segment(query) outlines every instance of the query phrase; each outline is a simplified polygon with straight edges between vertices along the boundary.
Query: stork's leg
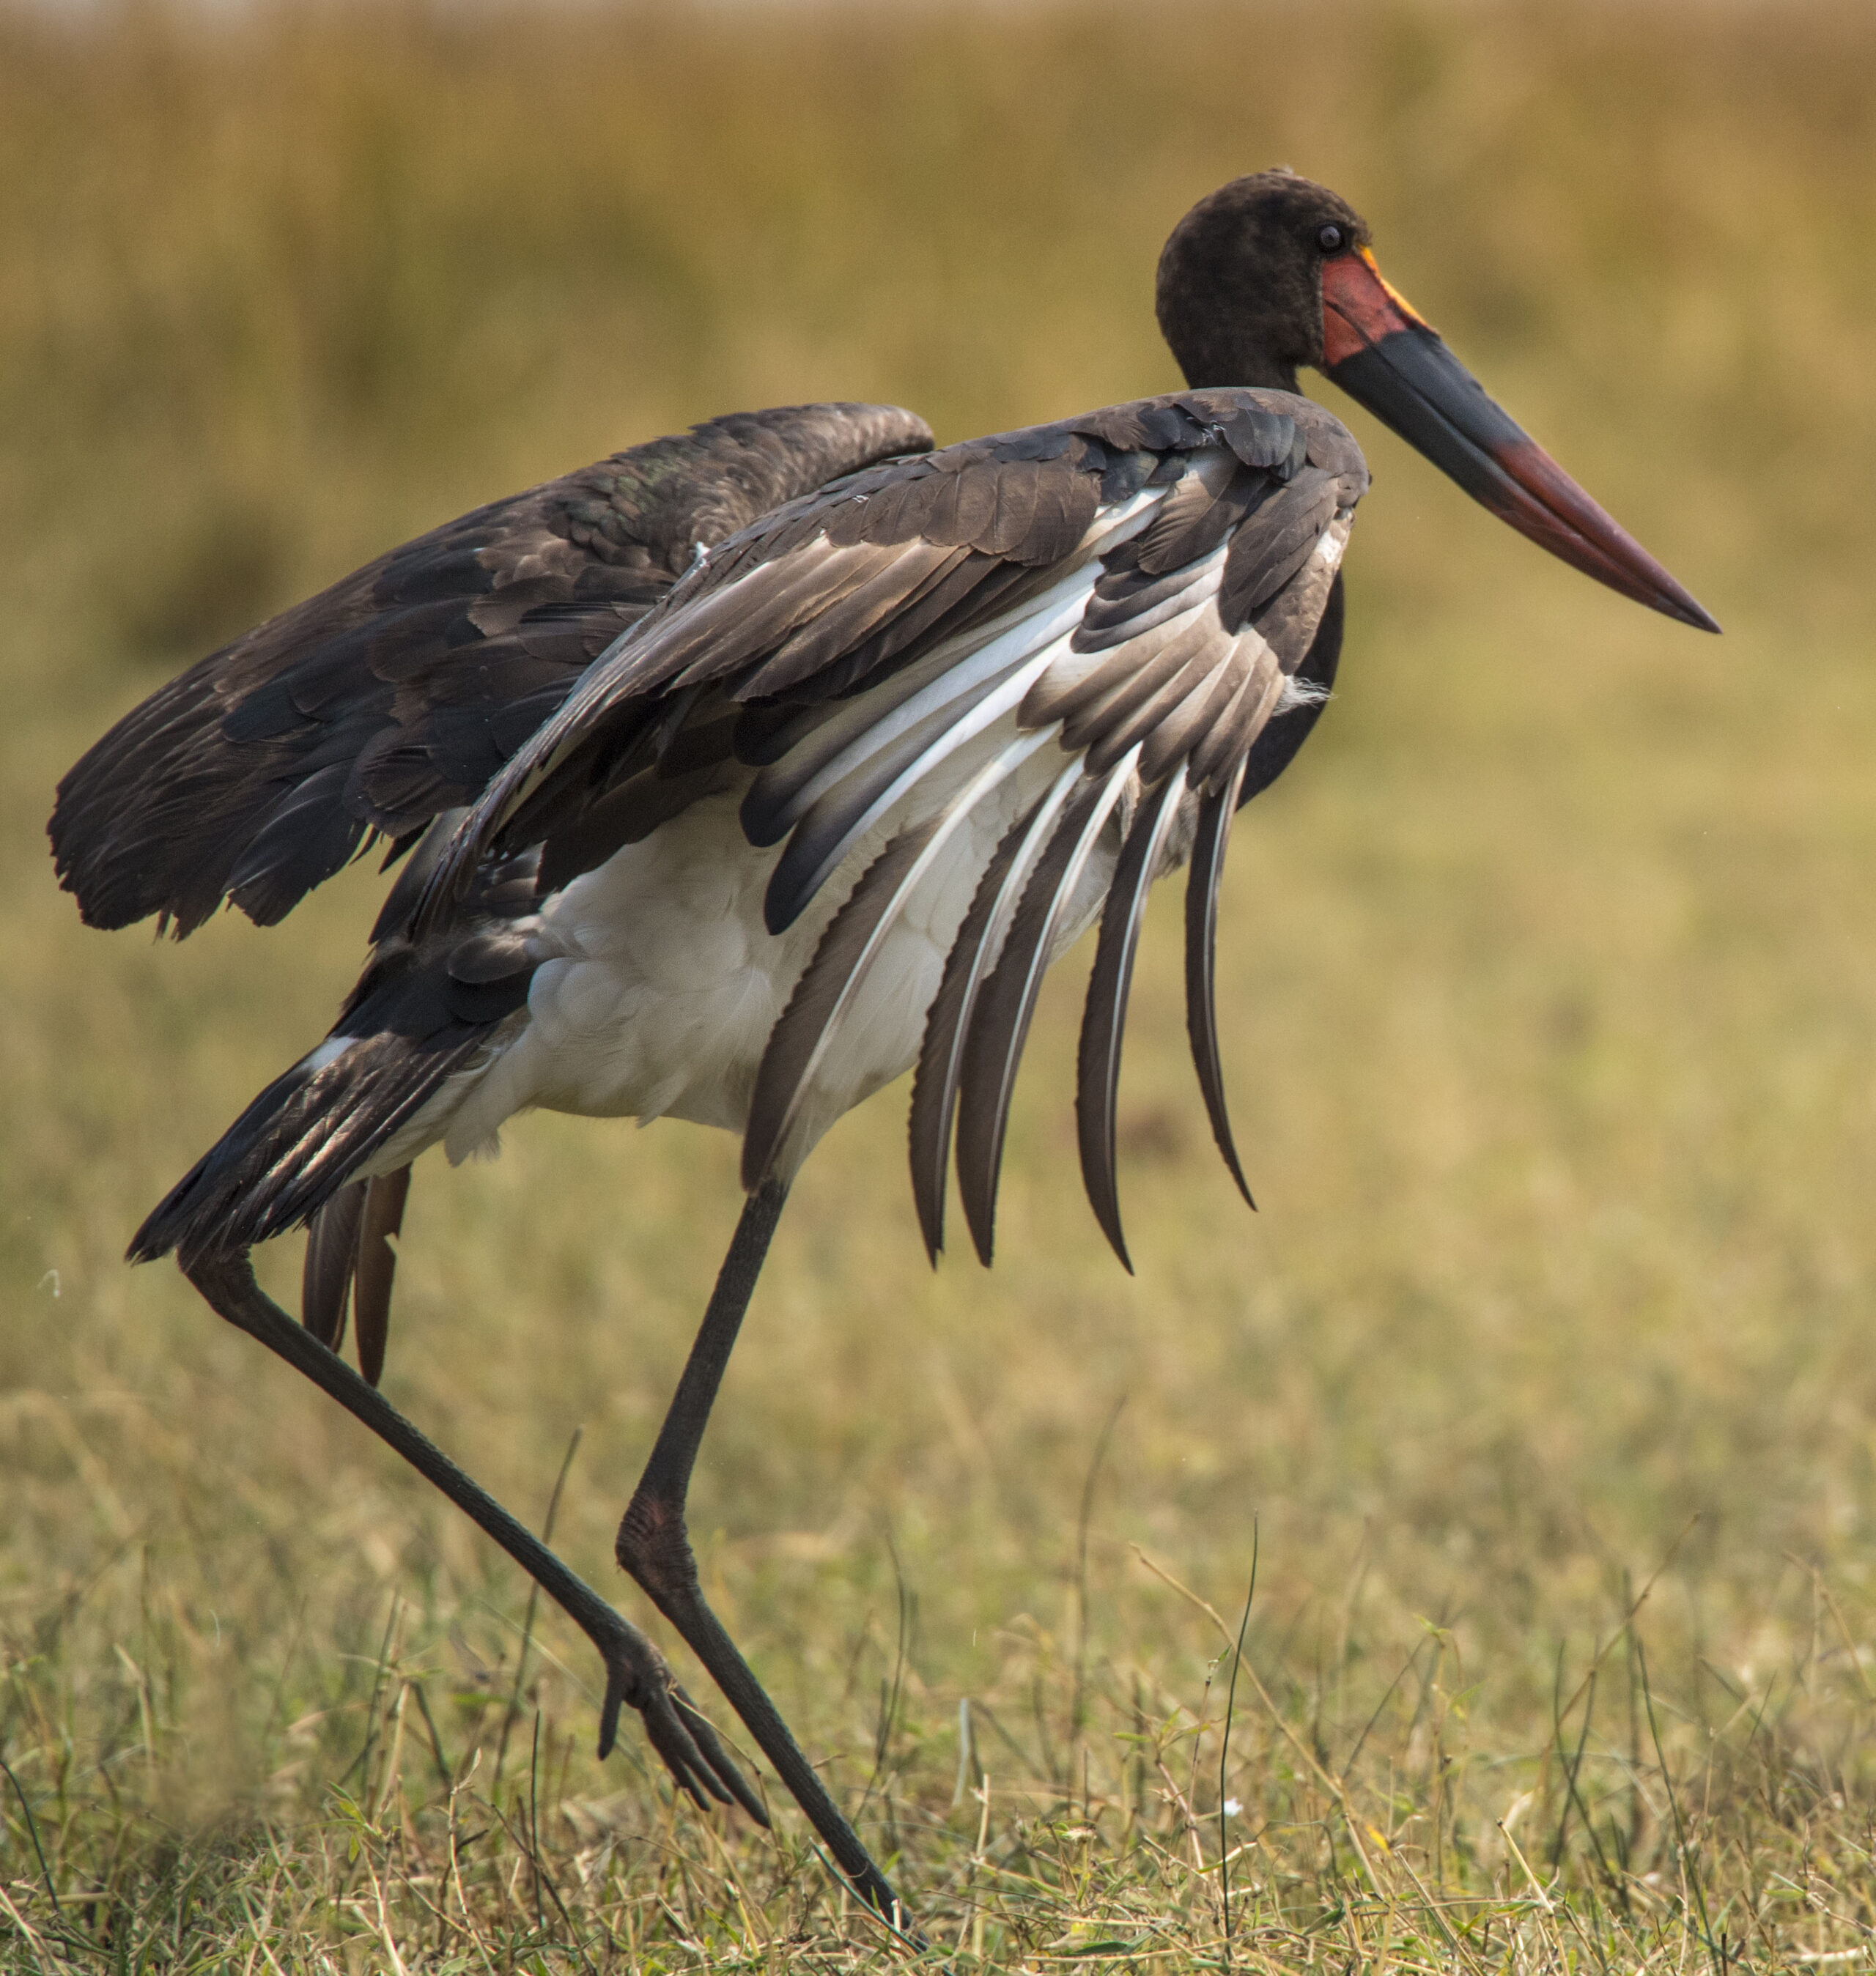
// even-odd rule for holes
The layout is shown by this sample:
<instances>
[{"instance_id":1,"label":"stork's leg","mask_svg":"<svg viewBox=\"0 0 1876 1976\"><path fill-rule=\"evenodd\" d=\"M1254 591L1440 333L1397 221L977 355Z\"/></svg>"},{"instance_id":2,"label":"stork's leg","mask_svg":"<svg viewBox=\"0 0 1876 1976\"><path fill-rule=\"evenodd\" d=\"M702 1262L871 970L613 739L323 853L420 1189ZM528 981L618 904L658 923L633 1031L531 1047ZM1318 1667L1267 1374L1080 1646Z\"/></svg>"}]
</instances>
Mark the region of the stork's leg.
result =
<instances>
[{"instance_id":1,"label":"stork's leg","mask_svg":"<svg viewBox=\"0 0 1876 1976\"><path fill-rule=\"evenodd\" d=\"M604 1757L613 1746L621 1706L628 1704L641 1714L649 1739L678 1784L701 1804L709 1798L738 1803L766 1826L767 1813L710 1726L694 1708L654 1643L622 1617L335 1353L259 1289L246 1250L212 1250L185 1253L178 1259L185 1273L219 1315L256 1339L314 1382L424 1474L530 1575L591 1638L606 1665L607 1683L601 1722L599 1754Z\"/></svg>"},{"instance_id":2,"label":"stork's leg","mask_svg":"<svg viewBox=\"0 0 1876 1976\"><path fill-rule=\"evenodd\" d=\"M615 1550L620 1564L645 1591L710 1672L856 1889L895 1927L909 1932L902 1904L799 1747L782 1718L701 1593L684 1518L688 1486L701 1441L786 1196L786 1184L770 1181L748 1197L674 1399L618 1532Z\"/></svg>"}]
</instances>

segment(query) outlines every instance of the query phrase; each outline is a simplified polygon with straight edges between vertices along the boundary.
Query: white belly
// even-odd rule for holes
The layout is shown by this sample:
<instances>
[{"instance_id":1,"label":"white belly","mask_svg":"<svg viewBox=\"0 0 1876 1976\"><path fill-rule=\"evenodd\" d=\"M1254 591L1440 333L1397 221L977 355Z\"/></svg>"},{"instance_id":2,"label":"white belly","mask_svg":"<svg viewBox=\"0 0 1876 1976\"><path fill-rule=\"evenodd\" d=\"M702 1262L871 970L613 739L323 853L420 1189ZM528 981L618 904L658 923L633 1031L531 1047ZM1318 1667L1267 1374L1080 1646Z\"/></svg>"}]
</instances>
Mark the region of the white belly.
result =
<instances>
[{"instance_id":1,"label":"white belly","mask_svg":"<svg viewBox=\"0 0 1876 1976\"><path fill-rule=\"evenodd\" d=\"M559 954L536 969L525 1015L511 1019L490 1059L447 1085L371 1163L387 1171L440 1140L453 1163L490 1146L506 1120L529 1108L648 1121L667 1115L741 1133L769 1036L836 912L897 830L931 813L1015 732L1012 716L925 782L863 836L793 925L773 935L763 924L763 894L782 847L756 849L744 839L737 812L747 777L726 792L706 798L551 897L540 914L541 934ZM844 1112L913 1065L950 947L998 842L1067 766L1052 742L973 808L880 944L803 1099L789 1171ZM1110 879L1120 838L1117 816L1090 859L1053 944L1059 954L1093 920Z\"/></svg>"}]
</instances>

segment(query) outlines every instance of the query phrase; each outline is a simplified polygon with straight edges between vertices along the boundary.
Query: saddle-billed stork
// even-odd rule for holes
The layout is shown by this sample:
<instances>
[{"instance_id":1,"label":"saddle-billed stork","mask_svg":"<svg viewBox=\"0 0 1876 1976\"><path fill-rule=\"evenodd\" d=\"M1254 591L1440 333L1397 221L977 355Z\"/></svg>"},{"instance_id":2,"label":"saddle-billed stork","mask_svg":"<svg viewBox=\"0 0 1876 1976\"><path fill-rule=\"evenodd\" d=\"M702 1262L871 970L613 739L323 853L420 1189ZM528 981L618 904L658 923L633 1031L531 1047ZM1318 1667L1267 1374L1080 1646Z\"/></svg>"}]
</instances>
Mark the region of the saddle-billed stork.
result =
<instances>
[{"instance_id":1,"label":"saddle-billed stork","mask_svg":"<svg viewBox=\"0 0 1876 1976\"><path fill-rule=\"evenodd\" d=\"M1344 624L1339 565L1368 472L1346 428L1297 390L1298 367L1318 367L1512 527L1624 594L1707 631L1715 621L1501 410L1377 269L1365 222L1337 195L1285 171L1228 183L1179 222L1159 263L1157 315L1189 389L937 450L921 420L889 407L826 404L717 419L472 513L388 554L212 655L126 716L64 779L50 828L59 872L91 924L195 929L226 900L269 924L377 838L404 861L372 931L370 960L329 1036L262 1092L137 1231L134 1259L170 1253L216 1310L303 1371L438 1484L570 1613L605 1658L602 1754L629 1704L681 1788L765 1816L760 1802L655 1648L379 1395L394 1252L411 1161L436 1143L460 1160L525 1108L698 1121L741 1133L747 1202L679 1388L618 1535L617 1557L709 1670L857 1889L890 1918L896 1899L702 1597L684 1523L688 1479L711 1405L793 1174L838 1115L910 1067L912 1186L927 1247L939 1250L953 1142L964 1219L987 1263L1011 1088L1045 969L1099 917L1077 1076L1080 1161L1096 1216L1125 1261L1115 1184L1115 1096L1129 983L1149 886L1185 862L1188 1026L1213 1134L1240 1187L1219 1067L1212 993L1216 894L1233 814L1289 765L1334 681ZM302 1323L258 1289L249 1249L308 1226ZM338 1357L350 1306L362 1378Z\"/></svg>"}]
</instances>

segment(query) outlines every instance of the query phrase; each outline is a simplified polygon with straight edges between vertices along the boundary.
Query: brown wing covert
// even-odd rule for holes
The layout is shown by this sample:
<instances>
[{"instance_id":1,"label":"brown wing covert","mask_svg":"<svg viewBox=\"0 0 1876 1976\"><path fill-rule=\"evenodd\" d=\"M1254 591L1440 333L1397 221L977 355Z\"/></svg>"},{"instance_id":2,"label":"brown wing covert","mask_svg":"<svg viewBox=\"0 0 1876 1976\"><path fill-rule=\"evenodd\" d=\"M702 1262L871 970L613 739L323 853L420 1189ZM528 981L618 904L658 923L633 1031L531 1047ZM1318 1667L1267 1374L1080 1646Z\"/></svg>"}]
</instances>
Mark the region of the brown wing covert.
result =
<instances>
[{"instance_id":1,"label":"brown wing covert","mask_svg":"<svg viewBox=\"0 0 1876 1976\"><path fill-rule=\"evenodd\" d=\"M473 802L503 762L559 706L585 668L668 591L697 551L827 480L886 456L929 446L924 422L891 407L826 404L727 417L637 448L461 518L384 556L207 658L124 716L63 779L50 829L59 875L90 924L118 927L152 914L180 937L196 928L226 899L269 924L378 835L403 847L440 811Z\"/></svg>"}]
</instances>

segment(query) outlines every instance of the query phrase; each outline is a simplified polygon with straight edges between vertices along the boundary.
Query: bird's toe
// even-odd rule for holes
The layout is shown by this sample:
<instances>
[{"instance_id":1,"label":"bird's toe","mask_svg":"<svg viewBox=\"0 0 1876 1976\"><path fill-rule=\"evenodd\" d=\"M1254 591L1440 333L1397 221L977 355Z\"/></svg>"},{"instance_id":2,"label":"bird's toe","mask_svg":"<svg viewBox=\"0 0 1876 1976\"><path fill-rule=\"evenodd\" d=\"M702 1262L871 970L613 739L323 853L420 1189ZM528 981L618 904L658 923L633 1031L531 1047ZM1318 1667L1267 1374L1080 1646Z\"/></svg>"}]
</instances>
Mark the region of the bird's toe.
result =
<instances>
[{"instance_id":1,"label":"bird's toe","mask_svg":"<svg viewBox=\"0 0 1876 1976\"><path fill-rule=\"evenodd\" d=\"M617 1635L602 1645L608 1678L601 1714L598 1754L602 1760L615 1746L621 1709L628 1704L641 1714L648 1739L678 1787L701 1806L715 1802L739 1806L765 1829L770 1823L766 1808L727 1750L719 1735L674 1679L664 1656L647 1638L622 1623Z\"/></svg>"}]
</instances>

